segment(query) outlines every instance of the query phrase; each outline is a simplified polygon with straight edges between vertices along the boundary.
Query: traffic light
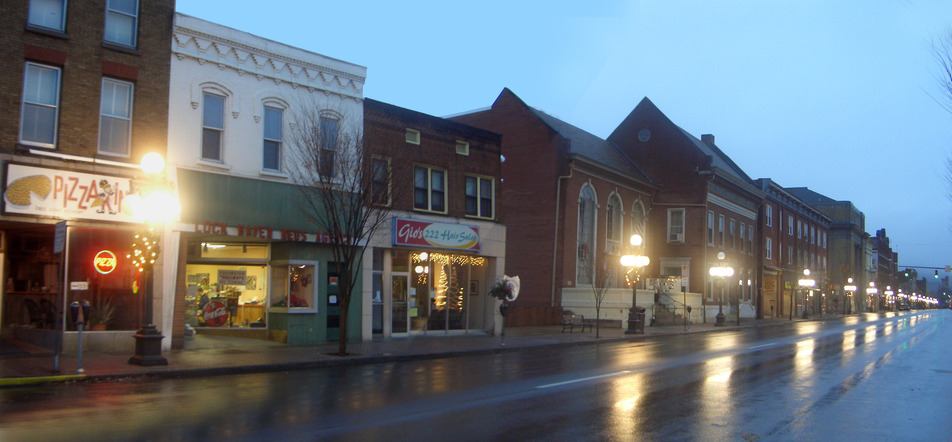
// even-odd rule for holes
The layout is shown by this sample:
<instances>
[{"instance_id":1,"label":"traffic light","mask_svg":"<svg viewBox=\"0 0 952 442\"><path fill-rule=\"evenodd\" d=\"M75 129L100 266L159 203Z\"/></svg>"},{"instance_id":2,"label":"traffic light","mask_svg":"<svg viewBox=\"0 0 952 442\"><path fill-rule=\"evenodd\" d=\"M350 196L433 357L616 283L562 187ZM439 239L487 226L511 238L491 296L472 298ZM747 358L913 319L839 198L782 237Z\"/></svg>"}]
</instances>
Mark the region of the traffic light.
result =
<instances>
[{"instance_id":1,"label":"traffic light","mask_svg":"<svg viewBox=\"0 0 952 442\"><path fill-rule=\"evenodd\" d=\"M935 270L934 278L937 279L938 279L939 275L938 274L938 270Z\"/></svg>"}]
</instances>

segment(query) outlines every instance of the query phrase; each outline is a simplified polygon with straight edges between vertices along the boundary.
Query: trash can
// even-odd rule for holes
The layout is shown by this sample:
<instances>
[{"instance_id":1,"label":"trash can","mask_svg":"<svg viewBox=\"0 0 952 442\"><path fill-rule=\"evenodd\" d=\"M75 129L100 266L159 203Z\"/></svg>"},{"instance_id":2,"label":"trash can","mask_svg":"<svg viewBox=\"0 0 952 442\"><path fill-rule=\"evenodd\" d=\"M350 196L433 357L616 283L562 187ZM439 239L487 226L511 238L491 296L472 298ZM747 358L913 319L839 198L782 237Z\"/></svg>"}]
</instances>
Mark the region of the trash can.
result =
<instances>
[{"instance_id":1,"label":"trash can","mask_svg":"<svg viewBox=\"0 0 952 442\"><path fill-rule=\"evenodd\" d=\"M628 330L624 333L629 334L644 334L645 318L645 314L646 308L635 306L629 310L629 319Z\"/></svg>"}]
</instances>

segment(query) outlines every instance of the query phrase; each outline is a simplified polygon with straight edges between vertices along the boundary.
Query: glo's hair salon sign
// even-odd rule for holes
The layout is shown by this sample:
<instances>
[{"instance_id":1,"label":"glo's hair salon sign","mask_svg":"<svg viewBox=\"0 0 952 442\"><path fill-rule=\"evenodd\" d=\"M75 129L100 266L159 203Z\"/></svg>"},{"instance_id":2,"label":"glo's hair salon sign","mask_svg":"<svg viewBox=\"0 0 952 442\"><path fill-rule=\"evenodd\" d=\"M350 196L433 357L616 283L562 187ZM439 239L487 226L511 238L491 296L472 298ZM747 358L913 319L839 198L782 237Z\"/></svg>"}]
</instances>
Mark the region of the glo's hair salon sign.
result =
<instances>
[{"instance_id":1,"label":"glo's hair salon sign","mask_svg":"<svg viewBox=\"0 0 952 442\"><path fill-rule=\"evenodd\" d=\"M11 213L55 217L65 219L88 219L108 221L141 222L132 217L130 207L124 200L130 193L131 182L129 178L83 173L74 171L14 164L8 164L3 194L4 212Z\"/></svg>"},{"instance_id":2,"label":"glo's hair salon sign","mask_svg":"<svg viewBox=\"0 0 952 442\"><path fill-rule=\"evenodd\" d=\"M397 245L475 251L480 251L479 234L478 227L459 224L433 222L400 218L395 218L393 224L393 244Z\"/></svg>"}]
</instances>

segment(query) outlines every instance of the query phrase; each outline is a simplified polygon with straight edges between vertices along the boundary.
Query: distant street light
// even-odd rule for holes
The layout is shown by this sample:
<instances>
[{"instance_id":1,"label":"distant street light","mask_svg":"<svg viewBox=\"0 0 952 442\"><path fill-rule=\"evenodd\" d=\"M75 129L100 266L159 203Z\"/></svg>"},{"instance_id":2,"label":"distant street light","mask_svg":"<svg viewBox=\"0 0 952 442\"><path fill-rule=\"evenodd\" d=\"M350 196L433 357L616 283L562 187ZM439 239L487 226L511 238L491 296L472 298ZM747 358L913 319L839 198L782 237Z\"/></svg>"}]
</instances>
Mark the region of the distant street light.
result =
<instances>
[{"instance_id":1,"label":"distant street light","mask_svg":"<svg viewBox=\"0 0 952 442\"><path fill-rule=\"evenodd\" d=\"M816 284L816 281L810 277L811 273L810 269L803 269L803 278L798 281L799 287L809 293ZM804 296L802 316L804 319L808 318L808 313L806 307L806 295Z\"/></svg>"}]
</instances>

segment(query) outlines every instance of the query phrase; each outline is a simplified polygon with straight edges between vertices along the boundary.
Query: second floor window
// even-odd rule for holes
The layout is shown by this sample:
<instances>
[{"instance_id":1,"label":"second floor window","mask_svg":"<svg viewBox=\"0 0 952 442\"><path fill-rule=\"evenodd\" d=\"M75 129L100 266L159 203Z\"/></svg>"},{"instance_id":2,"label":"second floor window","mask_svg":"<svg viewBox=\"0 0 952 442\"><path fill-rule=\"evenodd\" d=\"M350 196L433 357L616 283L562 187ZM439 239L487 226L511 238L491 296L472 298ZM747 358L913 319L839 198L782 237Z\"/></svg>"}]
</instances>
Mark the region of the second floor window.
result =
<instances>
[{"instance_id":1,"label":"second floor window","mask_svg":"<svg viewBox=\"0 0 952 442\"><path fill-rule=\"evenodd\" d=\"M685 213L684 209L669 209L668 214L668 223L667 230L668 242L684 243L685 239Z\"/></svg>"},{"instance_id":2,"label":"second floor window","mask_svg":"<svg viewBox=\"0 0 952 442\"><path fill-rule=\"evenodd\" d=\"M24 78L20 128L20 143L52 148L55 147L55 142L57 129L59 88L60 84L60 69L31 63L27 63Z\"/></svg>"},{"instance_id":3,"label":"second floor window","mask_svg":"<svg viewBox=\"0 0 952 442\"><path fill-rule=\"evenodd\" d=\"M714 215L713 211L709 211L707 218L707 242L709 246L714 246Z\"/></svg>"},{"instance_id":4,"label":"second floor window","mask_svg":"<svg viewBox=\"0 0 952 442\"><path fill-rule=\"evenodd\" d=\"M487 218L492 218L494 215L494 194L493 190L494 184L492 180L483 177L467 176L465 178L466 215Z\"/></svg>"},{"instance_id":5,"label":"second floor window","mask_svg":"<svg viewBox=\"0 0 952 442\"><path fill-rule=\"evenodd\" d=\"M136 42L137 23L138 13L138 0L107 0L105 24L104 41L130 47L136 47Z\"/></svg>"},{"instance_id":6,"label":"second floor window","mask_svg":"<svg viewBox=\"0 0 952 442\"><path fill-rule=\"evenodd\" d=\"M718 235L719 243L720 247L724 247L725 243L725 219L724 215L718 215Z\"/></svg>"},{"instance_id":7,"label":"second floor window","mask_svg":"<svg viewBox=\"0 0 952 442\"><path fill-rule=\"evenodd\" d=\"M373 203L384 206L390 206L390 178L391 174L390 167L390 159L381 157L373 157L371 161L371 176L372 178L370 192L370 199Z\"/></svg>"},{"instance_id":8,"label":"second floor window","mask_svg":"<svg viewBox=\"0 0 952 442\"><path fill-rule=\"evenodd\" d=\"M29 5L28 23L31 25L61 32L65 32L66 0L30 0Z\"/></svg>"},{"instance_id":9,"label":"second floor window","mask_svg":"<svg viewBox=\"0 0 952 442\"><path fill-rule=\"evenodd\" d=\"M224 109L225 97L205 92L203 95L203 115L202 154L201 158L205 160L218 161L222 161L222 148L224 129Z\"/></svg>"},{"instance_id":10,"label":"second floor window","mask_svg":"<svg viewBox=\"0 0 952 442\"><path fill-rule=\"evenodd\" d=\"M266 106L264 109L264 130L263 153L263 168L269 170L281 171L281 159L283 139L283 110L277 108Z\"/></svg>"},{"instance_id":11,"label":"second floor window","mask_svg":"<svg viewBox=\"0 0 952 442\"><path fill-rule=\"evenodd\" d=\"M336 165L339 139L339 120L327 117L320 117L320 124L319 168L318 172L322 175L328 177L332 177L336 176Z\"/></svg>"},{"instance_id":12,"label":"second floor window","mask_svg":"<svg viewBox=\"0 0 952 442\"><path fill-rule=\"evenodd\" d=\"M773 213L772 206L768 205L766 207L766 225L769 227L773 225Z\"/></svg>"},{"instance_id":13,"label":"second floor window","mask_svg":"<svg viewBox=\"0 0 952 442\"><path fill-rule=\"evenodd\" d=\"M445 191L445 171L423 166L416 166L414 169L414 209L437 212L446 212Z\"/></svg>"},{"instance_id":14,"label":"second floor window","mask_svg":"<svg viewBox=\"0 0 952 442\"><path fill-rule=\"evenodd\" d=\"M740 223L739 227L740 245L740 251L741 253L745 252L746 248L746 241L745 243L746 234L745 236L746 230L746 226L744 223Z\"/></svg>"},{"instance_id":15,"label":"second floor window","mask_svg":"<svg viewBox=\"0 0 952 442\"><path fill-rule=\"evenodd\" d=\"M131 120L133 89L133 84L110 79L102 79L99 145L99 152L105 154L129 157L130 153L131 129Z\"/></svg>"}]
</instances>

